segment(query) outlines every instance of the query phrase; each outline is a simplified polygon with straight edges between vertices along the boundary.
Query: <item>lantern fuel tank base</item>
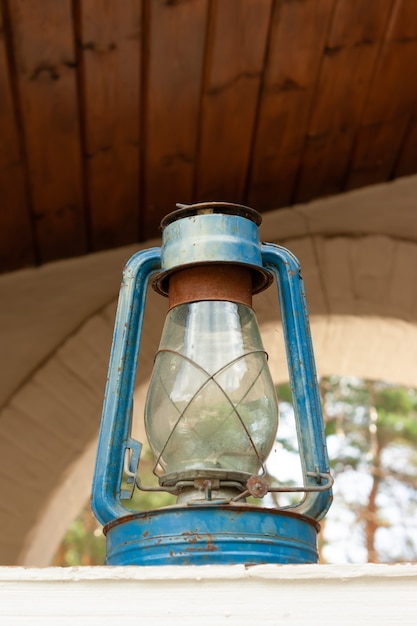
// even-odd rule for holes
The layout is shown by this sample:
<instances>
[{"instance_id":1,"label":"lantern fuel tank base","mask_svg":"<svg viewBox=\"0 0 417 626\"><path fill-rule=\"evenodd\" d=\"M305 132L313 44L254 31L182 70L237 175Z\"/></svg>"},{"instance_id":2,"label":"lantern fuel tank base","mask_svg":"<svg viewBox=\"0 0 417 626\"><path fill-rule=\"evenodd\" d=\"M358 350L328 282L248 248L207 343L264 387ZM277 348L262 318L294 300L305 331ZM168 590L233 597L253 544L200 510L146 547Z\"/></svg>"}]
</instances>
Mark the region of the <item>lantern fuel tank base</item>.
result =
<instances>
[{"instance_id":1,"label":"lantern fuel tank base","mask_svg":"<svg viewBox=\"0 0 417 626\"><path fill-rule=\"evenodd\" d=\"M315 520L290 512L243 505L212 505L175 506L157 510L132 514L110 522L104 527L107 543L106 565L180 565L294 563L318 563L317 536L320 526Z\"/></svg>"}]
</instances>

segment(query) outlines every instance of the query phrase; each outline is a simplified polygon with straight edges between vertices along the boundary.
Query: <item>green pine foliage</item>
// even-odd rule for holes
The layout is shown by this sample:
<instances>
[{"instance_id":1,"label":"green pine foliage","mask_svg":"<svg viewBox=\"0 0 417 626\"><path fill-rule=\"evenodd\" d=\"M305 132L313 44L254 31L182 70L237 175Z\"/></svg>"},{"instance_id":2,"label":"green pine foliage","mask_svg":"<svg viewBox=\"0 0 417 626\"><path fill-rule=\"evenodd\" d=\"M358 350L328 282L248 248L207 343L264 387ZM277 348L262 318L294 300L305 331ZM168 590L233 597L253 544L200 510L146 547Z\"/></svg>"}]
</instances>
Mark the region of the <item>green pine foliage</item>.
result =
<instances>
[{"instance_id":1,"label":"green pine foliage","mask_svg":"<svg viewBox=\"0 0 417 626\"><path fill-rule=\"evenodd\" d=\"M331 467L335 480L335 502L327 518L323 535L327 545L323 550L324 554L334 554L336 546L330 547L331 542L344 542L344 557L346 561L396 562L417 560L417 526L415 517L417 502L417 393L415 389L406 388L381 381L368 381L355 378L328 377L320 382ZM342 526L345 519L345 534L340 530L335 534L334 523Z\"/></svg>"}]
</instances>

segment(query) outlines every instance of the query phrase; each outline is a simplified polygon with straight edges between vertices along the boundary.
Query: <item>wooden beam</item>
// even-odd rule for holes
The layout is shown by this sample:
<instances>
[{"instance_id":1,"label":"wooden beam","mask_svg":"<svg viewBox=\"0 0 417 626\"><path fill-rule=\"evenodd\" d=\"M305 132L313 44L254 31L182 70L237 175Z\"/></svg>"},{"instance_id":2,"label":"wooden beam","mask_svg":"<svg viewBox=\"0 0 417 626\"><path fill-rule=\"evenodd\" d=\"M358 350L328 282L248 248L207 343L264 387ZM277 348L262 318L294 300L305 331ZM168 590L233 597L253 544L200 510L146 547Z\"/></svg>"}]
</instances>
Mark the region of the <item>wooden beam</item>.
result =
<instances>
[{"instance_id":1,"label":"wooden beam","mask_svg":"<svg viewBox=\"0 0 417 626\"><path fill-rule=\"evenodd\" d=\"M247 203L259 209L267 209L288 204L291 198L293 187L301 156L307 129L308 118L326 35L333 10L334 0L311 0L302 2L276 2L272 25L255 141L254 145L252 169Z\"/></svg>"},{"instance_id":2,"label":"wooden beam","mask_svg":"<svg viewBox=\"0 0 417 626\"><path fill-rule=\"evenodd\" d=\"M195 193L196 200L221 200L243 202L262 73L268 36L268 29L271 13L272 0L228 0L228 2L214 2L207 44L205 81L203 92L199 154Z\"/></svg>"},{"instance_id":3,"label":"wooden beam","mask_svg":"<svg viewBox=\"0 0 417 626\"><path fill-rule=\"evenodd\" d=\"M105 249L130 243L139 240L139 127L141 12L138 0L123 0L122 4L105 0L85 0L79 4L79 11L76 15L79 35L79 52L81 63L81 90L83 95L85 152L92 249Z\"/></svg>"},{"instance_id":4,"label":"wooden beam","mask_svg":"<svg viewBox=\"0 0 417 626\"><path fill-rule=\"evenodd\" d=\"M156 236L161 218L167 213L175 209L175 202L192 202L193 183L196 154L201 86L207 17L207 0L190 0L186 2L155 0L146 0L147 7L145 28L149 38L144 80L146 87L143 123L145 146L144 176L145 180L143 216L146 226L144 233L145 237Z\"/></svg>"},{"instance_id":5,"label":"wooden beam","mask_svg":"<svg viewBox=\"0 0 417 626\"><path fill-rule=\"evenodd\" d=\"M312 107L297 187L294 198L298 202L303 202L320 195L329 195L339 192L343 186L353 145L371 80L388 21L393 0L379 0L377 9L374 3L365 3L361 0L338 0L323 55L321 69L316 88L316 93Z\"/></svg>"},{"instance_id":6,"label":"wooden beam","mask_svg":"<svg viewBox=\"0 0 417 626\"><path fill-rule=\"evenodd\" d=\"M2 7L0 4L0 135L1 139L0 162L0 205L1 217L0 240L0 272L9 271L33 264L35 260L26 185L24 160L20 143L16 112L17 106L16 91L13 95L12 82L14 60L9 53L11 49L10 33L6 25L8 25L7 15L3 15Z\"/></svg>"},{"instance_id":7,"label":"wooden beam","mask_svg":"<svg viewBox=\"0 0 417 626\"><path fill-rule=\"evenodd\" d=\"M16 62L18 88L22 104L22 116L30 181L31 199L35 221L34 228L41 262L85 253L87 249L84 204L81 177L81 157L75 65L71 4L70 0L44 0L40 3L34 0L9 0L10 13L13 30L14 53Z\"/></svg>"}]
</instances>

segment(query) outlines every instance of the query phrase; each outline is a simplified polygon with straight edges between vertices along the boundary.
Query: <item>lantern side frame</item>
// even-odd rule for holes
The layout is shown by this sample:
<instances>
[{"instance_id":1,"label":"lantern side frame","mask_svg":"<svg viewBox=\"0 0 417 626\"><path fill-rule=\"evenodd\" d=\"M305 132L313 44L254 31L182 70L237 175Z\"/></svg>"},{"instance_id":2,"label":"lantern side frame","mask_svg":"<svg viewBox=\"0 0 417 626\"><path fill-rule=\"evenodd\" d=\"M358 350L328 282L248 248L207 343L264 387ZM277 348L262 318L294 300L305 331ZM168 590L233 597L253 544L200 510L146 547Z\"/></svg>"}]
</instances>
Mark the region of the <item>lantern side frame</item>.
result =
<instances>
[{"instance_id":1,"label":"lantern side frame","mask_svg":"<svg viewBox=\"0 0 417 626\"><path fill-rule=\"evenodd\" d=\"M133 396L148 283L152 275L161 269L161 248L151 248L137 253L129 260L124 268L118 303L104 399L93 482L91 502L93 511L100 523L104 525L115 519L133 512L121 503L121 486L126 450L132 448L131 470L139 458L141 445L130 437L133 406ZM132 477L128 477L132 483Z\"/></svg>"},{"instance_id":2,"label":"lantern side frame","mask_svg":"<svg viewBox=\"0 0 417 626\"><path fill-rule=\"evenodd\" d=\"M296 427L304 486L314 487L322 483L324 476L329 476L329 489L307 492L300 503L286 507L292 511L320 521L331 507L332 495L330 471L317 378L304 284L298 259L287 249L274 243L261 243L263 265L274 274L277 284L278 295L285 342L290 385L292 393Z\"/></svg>"}]
</instances>

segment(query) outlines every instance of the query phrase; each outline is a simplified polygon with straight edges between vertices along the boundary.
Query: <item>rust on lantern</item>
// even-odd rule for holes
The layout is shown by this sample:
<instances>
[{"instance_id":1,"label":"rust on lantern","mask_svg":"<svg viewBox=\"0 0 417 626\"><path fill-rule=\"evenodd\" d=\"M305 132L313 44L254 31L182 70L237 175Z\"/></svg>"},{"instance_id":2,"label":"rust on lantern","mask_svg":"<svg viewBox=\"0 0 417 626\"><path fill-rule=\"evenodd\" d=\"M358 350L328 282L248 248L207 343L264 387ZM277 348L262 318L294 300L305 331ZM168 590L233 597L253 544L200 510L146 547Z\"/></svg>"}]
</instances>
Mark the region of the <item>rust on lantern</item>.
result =
<instances>
[{"instance_id":1,"label":"rust on lantern","mask_svg":"<svg viewBox=\"0 0 417 626\"><path fill-rule=\"evenodd\" d=\"M251 269L243 266L231 264L210 264L186 268L173 273L169 279L169 309L180 304L206 300L227 301L246 305L252 308L252 274Z\"/></svg>"}]
</instances>

